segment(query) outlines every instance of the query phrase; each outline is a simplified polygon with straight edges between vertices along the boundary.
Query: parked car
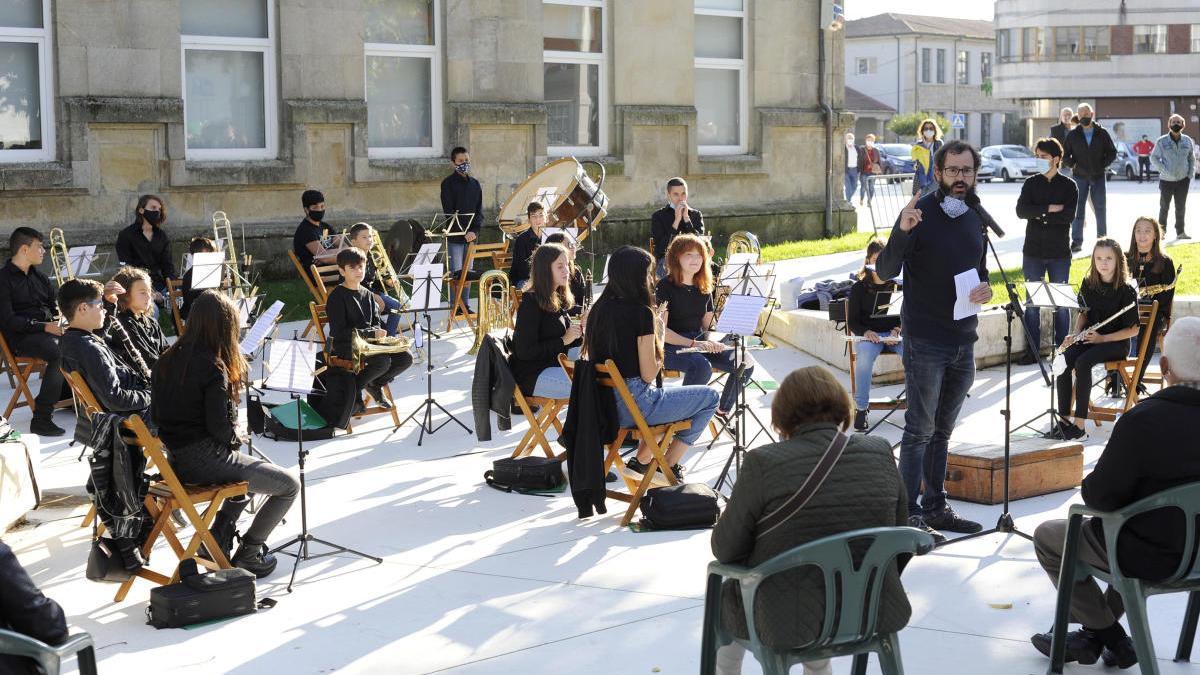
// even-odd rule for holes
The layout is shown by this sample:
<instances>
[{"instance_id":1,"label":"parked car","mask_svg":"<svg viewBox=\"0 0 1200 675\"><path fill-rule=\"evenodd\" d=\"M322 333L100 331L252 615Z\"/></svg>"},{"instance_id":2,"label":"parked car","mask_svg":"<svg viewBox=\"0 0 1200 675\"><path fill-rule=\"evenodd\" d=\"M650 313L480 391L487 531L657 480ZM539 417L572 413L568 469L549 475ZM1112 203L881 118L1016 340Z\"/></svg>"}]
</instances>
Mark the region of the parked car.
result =
<instances>
[{"instance_id":1,"label":"parked car","mask_svg":"<svg viewBox=\"0 0 1200 675\"><path fill-rule=\"evenodd\" d=\"M995 175L1007 182L1025 178L1039 173L1034 154L1022 145L995 145L984 147L981 151L982 156L992 163Z\"/></svg>"},{"instance_id":2,"label":"parked car","mask_svg":"<svg viewBox=\"0 0 1200 675\"><path fill-rule=\"evenodd\" d=\"M1116 141L1117 157L1109 167L1110 175L1120 176L1128 180L1137 180L1139 175L1138 154L1132 149L1132 144L1122 141ZM1149 173L1152 178L1157 177L1157 171L1150 167Z\"/></svg>"},{"instance_id":3,"label":"parked car","mask_svg":"<svg viewBox=\"0 0 1200 675\"><path fill-rule=\"evenodd\" d=\"M991 160L981 156L981 163L976 177L978 182L991 182L995 174L995 167Z\"/></svg>"},{"instance_id":4,"label":"parked car","mask_svg":"<svg viewBox=\"0 0 1200 675\"><path fill-rule=\"evenodd\" d=\"M899 143L889 143L887 144L877 144L876 148L880 150L880 158L884 174L910 174L915 172L915 163L911 156L911 145Z\"/></svg>"}]
</instances>

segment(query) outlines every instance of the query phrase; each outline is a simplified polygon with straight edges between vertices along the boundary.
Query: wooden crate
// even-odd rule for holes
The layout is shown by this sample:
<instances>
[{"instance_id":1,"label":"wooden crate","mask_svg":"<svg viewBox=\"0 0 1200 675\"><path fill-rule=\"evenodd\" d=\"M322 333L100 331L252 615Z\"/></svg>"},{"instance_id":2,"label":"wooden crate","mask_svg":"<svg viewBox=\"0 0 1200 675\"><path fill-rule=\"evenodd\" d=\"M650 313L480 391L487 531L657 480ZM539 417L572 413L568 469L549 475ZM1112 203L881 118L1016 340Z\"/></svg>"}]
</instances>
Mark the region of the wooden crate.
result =
<instances>
[{"instance_id":1,"label":"wooden crate","mask_svg":"<svg viewBox=\"0 0 1200 675\"><path fill-rule=\"evenodd\" d=\"M1079 442L1032 438L1022 438L1011 441L1010 501L1074 488L1081 484L1083 470L1083 446ZM947 464L946 489L952 498L987 504L998 504L1003 501L1004 477L1004 445L966 443L951 446Z\"/></svg>"}]
</instances>

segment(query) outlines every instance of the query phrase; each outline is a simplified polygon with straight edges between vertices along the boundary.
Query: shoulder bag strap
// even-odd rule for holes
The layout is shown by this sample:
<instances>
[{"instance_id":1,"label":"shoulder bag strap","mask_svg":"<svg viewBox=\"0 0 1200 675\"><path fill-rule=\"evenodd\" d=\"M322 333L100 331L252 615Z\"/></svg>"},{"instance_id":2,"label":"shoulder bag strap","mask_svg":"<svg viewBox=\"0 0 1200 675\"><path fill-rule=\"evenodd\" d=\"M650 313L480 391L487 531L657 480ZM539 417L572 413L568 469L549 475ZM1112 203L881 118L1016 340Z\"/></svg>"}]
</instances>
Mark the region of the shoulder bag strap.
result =
<instances>
[{"instance_id":1,"label":"shoulder bag strap","mask_svg":"<svg viewBox=\"0 0 1200 675\"><path fill-rule=\"evenodd\" d=\"M849 437L844 431L839 430L812 471L797 491L781 505L761 518L757 524L757 537L762 537L784 523L803 508L811 499L827 478L845 450Z\"/></svg>"}]
</instances>

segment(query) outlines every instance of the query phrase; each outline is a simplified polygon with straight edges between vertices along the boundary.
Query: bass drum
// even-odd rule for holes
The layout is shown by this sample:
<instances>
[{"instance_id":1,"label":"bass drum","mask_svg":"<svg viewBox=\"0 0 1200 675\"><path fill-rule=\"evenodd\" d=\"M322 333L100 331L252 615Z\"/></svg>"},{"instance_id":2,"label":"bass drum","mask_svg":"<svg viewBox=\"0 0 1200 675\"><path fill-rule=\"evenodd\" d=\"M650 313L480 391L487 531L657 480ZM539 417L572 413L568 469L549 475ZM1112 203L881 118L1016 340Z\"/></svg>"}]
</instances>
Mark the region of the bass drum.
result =
<instances>
[{"instance_id":1,"label":"bass drum","mask_svg":"<svg viewBox=\"0 0 1200 675\"><path fill-rule=\"evenodd\" d=\"M599 181L593 181L579 161L572 156L547 163L532 174L518 186L501 207L499 221L501 229L509 235L516 235L528 228L527 205L535 200L542 203L547 212L547 226L562 228L574 227L580 230L580 239L584 238L590 229L597 227L606 214L609 201L602 189L605 174L603 165L592 160L585 161L599 168Z\"/></svg>"},{"instance_id":2,"label":"bass drum","mask_svg":"<svg viewBox=\"0 0 1200 675\"><path fill-rule=\"evenodd\" d=\"M405 274L411 261L410 254L416 253L422 244L426 243L428 239L424 228L418 221L410 219L400 219L393 224L384 238L384 247L396 270L397 274Z\"/></svg>"}]
</instances>

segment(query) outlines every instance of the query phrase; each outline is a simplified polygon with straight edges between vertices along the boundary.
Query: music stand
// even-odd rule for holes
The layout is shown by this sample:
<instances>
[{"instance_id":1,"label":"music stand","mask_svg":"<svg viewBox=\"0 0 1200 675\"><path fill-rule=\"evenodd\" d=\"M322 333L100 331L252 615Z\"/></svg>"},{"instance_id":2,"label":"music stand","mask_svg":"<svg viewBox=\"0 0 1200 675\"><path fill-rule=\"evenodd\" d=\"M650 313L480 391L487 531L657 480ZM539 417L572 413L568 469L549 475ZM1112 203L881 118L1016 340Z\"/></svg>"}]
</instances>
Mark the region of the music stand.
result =
<instances>
[{"instance_id":1,"label":"music stand","mask_svg":"<svg viewBox=\"0 0 1200 675\"><path fill-rule=\"evenodd\" d=\"M418 439L418 446L422 445L424 436L428 434L432 435L452 421L462 427L468 434L473 434L472 430L434 399L432 383L434 367L432 355L432 342L439 336L433 332L431 311L442 311L450 308L443 304L442 293L444 282L444 264L438 263L423 265L414 264L409 268L413 283L409 311L414 314L415 349L421 349L423 340L426 351L426 373L427 395L424 401L400 422L401 426L421 414L418 421L420 428ZM435 427L432 418L434 406L448 418ZM416 314L421 315L425 323L423 327ZM422 336L423 331L428 336Z\"/></svg>"},{"instance_id":2,"label":"music stand","mask_svg":"<svg viewBox=\"0 0 1200 675\"><path fill-rule=\"evenodd\" d=\"M272 342L269 371L263 381L263 390L287 392L292 402L274 407L270 413L284 426L296 431L300 489L301 521L301 532L288 541L270 550L270 554L279 552L296 558L287 588L291 592L298 567L301 562L343 553L347 553L381 563L383 559L313 536L308 530L307 513L305 459L309 451L304 447L303 436L306 429L324 427L325 421L300 398L304 394L315 393L316 376L320 373L314 367L317 352L324 346L317 343L299 340L294 338L290 340L276 340ZM333 550L313 555L309 549L310 543L318 543ZM298 547L295 552L284 550L294 545Z\"/></svg>"},{"instance_id":3,"label":"music stand","mask_svg":"<svg viewBox=\"0 0 1200 675\"><path fill-rule=\"evenodd\" d=\"M96 245L70 247L67 252L67 263L72 277L79 278L100 277L106 273L105 264L109 257L109 252L96 252Z\"/></svg>"},{"instance_id":4,"label":"music stand","mask_svg":"<svg viewBox=\"0 0 1200 675\"><path fill-rule=\"evenodd\" d=\"M738 294L727 297L717 326L717 330L733 337L737 360L737 367L730 377L735 377L739 387L738 402L734 410L726 419L722 428L713 439L733 424L732 434L734 439L734 445L720 475L714 485L714 490L719 491L726 482L731 468L735 466L740 470L741 457L747 447L745 414L750 413L763 431L765 431L761 421L749 409L745 400L745 387L739 385L747 365L745 336L754 334L757 329L760 314L765 307L768 299L763 296Z\"/></svg>"},{"instance_id":5,"label":"music stand","mask_svg":"<svg viewBox=\"0 0 1200 675\"><path fill-rule=\"evenodd\" d=\"M890 295L887 303L880 303L879 296L884 292L876 292L876 311L872 313L872 317L900 317L903 301L903 291L898 289L894 291L887 291ZM895 403L875 424L871 425L865 433L870 434L885 423L903 432L903 426L889 420L891 415L899 409L906 396L906 383ZM902 343L901 339L896 343ZM878 311L883 308L883 312Z\"/></svg>"},{"instance_id":6,"label":"music stand","mask_svg":"<svg viewBox=\"0 0 1200 675\"><path fill-rule=\"evenodd\" d=\"M1029 295L1025 307L1048 308L1055 310L1080 310L1085 309L1078 303L1078 297L1070 284L1060 284L1040 281L1025 285ZM1014 428L1014 432L1024 428L1030 428L1044 416L1050 416L1050 430L1037 435L1049 439L1061 439L1054 421L1058 418L1056 404L1056 388L1052 379L1047 373L1053 374L1053 364L1046 364L1046 359L1041 354L1040 345L1032 345L1031 336L1026 325L1026 338L1031 352L1035 355L1037 365L1048 385L1050 400L1048 408L1035 416ZM1052 349L1052 356L1057 346Z\"/></svg>"}]
</instances>

